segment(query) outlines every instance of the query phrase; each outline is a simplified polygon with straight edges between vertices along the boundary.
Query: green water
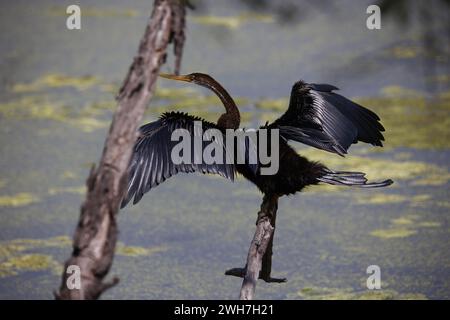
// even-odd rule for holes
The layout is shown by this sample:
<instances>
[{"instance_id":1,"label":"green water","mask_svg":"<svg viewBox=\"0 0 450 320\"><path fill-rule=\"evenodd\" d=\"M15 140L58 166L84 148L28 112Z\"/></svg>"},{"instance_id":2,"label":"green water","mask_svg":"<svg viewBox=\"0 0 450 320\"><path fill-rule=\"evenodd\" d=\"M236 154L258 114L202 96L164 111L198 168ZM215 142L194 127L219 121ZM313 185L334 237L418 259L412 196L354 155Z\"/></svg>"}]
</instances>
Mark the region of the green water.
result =
<instances>
[{"instance_id":1,"label":"green water","mask_svg":"<svg viewBox=\"0 0 450 320\"><path fill-rule=\"evenodd\" d=\"M425 76L423 70L431 58L425 55L416 28L404 29L387 19L379 32L365 29L365 4L353 2L335 13L316 11L291 24L279 23L277 16L268 12L253 12L238 2L216 2L189 14L186 46L182 69L184 73L202 71L214 75L233 94L242 110L243 125L249 127L274 119L283 112L292 83L300 78L312 82L330 82L341 88L343 94L356 99L379 114L387 131L385 149L375 149L365 145L354 146L346 159L295 144L301 154L335 168L367 172L371 179L393 178L396 183L390 188L371 190L344 189L319 186L280 200L273 260L273 277L288 277L285 284L258 283L256 296L264 299L450 299L450 225L449 212L450 104L448 51L434 57L436 73ZM115 105L114 98L135 52L151 8L150 1L101 1L79 1L82 9L82 31L70 31L65 28L65 8L69 1L18 1L1 4L0 19L0 149L0 298L49 299L58 287L63 263L70 253L70 239L78 219L80 205L84 196L84 183L91 165L98 160ZM150 192L137 206L127 208L119 214L120 242L110 275L120 276L120 284L103 295L103 299L232 299L238 296L241 280L222 274L230 268L244 265L262 195L242 178L233 183L220 178L197 175L178 175ZM203 89L162 80L144 121L149 121L165 110L183 110L215 121L222 111L219 100ZM382 290L369 292L366 287L366 267L377 264L381 268ZM173 71L170 58L163 71ZM430 82L435 90L429 93Z\"/></svg>"}]
</instances>

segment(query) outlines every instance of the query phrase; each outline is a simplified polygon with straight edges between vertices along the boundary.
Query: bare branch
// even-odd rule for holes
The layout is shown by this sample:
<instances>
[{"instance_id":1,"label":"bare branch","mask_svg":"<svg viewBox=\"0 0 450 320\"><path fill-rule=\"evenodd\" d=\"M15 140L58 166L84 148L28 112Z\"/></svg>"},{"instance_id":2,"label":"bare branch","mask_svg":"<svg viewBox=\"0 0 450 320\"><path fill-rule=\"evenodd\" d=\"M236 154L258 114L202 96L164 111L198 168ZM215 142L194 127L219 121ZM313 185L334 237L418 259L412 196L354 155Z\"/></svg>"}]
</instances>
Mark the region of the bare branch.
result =
<instances>
[{"instance_id":1,"label":"bare branch","mask_svg":"<svg viewBox=\"0 0 450 320\"><path fill-rule=\"evenodd\" d=\"M81 208L81 215L74 235L73 250L71 257L66 261L59 293L55 294L56 299L97 299L104 291L118 283L117 278L107 283L102 282L112 265L118 232L117 228L116 217L125 188L127 178L126 174L136 136L137 129L145 110L152 96L159 69L165 60L167 48L173 34L177 34L175 42L177 57L177 65L179 69L184 40L179 29L184 27L184 17L185 11L180 9L181 3L176 0L155 0L152 14L143 37L140 42L139 48L117 97L118 107L113 119L104 147L101 159L97 168L93 167L87 181L88 190L86 199ZM69 276L65 271L70 264L79 266L81 273L81 289L68 289L66 284Z\"/></svg>"},{"instance_id":2,"label":"bare branch","mask_svg":"<svg viewBox=\"0 0 450 320\"><path fill-rule=\"evenodd\" d=\"M273 240L278 202L278 197L274 196L264 196L264 197L258 217L256 230L248 252L247 263L245 268L234 268L226 271L224 275L230 275L244 278L240 293L240 300L253 300L256 284L258 278L262 279L267 282L286 282L285 278L280 279L271 277L271 261Z\"/></svg>"}]
</instances>

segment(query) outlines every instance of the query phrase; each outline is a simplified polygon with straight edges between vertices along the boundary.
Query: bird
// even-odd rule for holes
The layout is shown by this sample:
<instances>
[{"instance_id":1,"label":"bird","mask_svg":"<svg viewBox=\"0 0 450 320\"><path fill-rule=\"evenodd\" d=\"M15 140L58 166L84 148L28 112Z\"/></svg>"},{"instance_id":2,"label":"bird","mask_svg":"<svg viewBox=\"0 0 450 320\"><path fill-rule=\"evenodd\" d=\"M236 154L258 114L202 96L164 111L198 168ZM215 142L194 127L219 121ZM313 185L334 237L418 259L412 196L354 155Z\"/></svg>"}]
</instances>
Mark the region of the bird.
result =
<instances>
[{"instance_id":1,"label":"bird","mask_svg":"<svg viewBox=\"0 0 450 320\"><path fill-rule=\"evenodd\" d=\"M271 123L264 124L256 131L259 135L262 129L272 132L278 129L279 139L279 166L276 174L266 175L261 173L265 165L258 160L256 164L242 163L235 161L220 163L208 163L201 161L174 162L170 154L177 141L172 141L172 133L177 129L184 129L192 139L198 139L201 134L195 128L195 122L200 122L203 129L215 129L223 135L223 139L210 139L221 147L225 145L226 130L240 130L240 115L238 107L231 96L220 83L208 74L198 72L185 75L159 74L163 78L191 83L207 88L216 94L223 104L225 111L214 124L199 117L182 112L166 111L156 120L140 127L127 172L128 182L121 205L123 209L133 198L133 204L137 204L142 199L143 195L179 172L187 173L198 172L205 174L217 174L233 181L238 173L250 181L261 191L265 198L278 198L300 192L307 186L321 184L367 188L387 187L394 182L390 179L370 183L363 172L343 171L333 170L318 161L311 161L294 150L289 142L298 142L345 157L351 145L360 142L382 147L384 139L384 129L377 114L335 92L340 89L332 85L307 83L300 79L292 86L289 103L284 114ZM246 140L245 147L248 152L246 158L258 147ZM200 153L207 144L203 143Z\"/></svg>"}]
</instances>

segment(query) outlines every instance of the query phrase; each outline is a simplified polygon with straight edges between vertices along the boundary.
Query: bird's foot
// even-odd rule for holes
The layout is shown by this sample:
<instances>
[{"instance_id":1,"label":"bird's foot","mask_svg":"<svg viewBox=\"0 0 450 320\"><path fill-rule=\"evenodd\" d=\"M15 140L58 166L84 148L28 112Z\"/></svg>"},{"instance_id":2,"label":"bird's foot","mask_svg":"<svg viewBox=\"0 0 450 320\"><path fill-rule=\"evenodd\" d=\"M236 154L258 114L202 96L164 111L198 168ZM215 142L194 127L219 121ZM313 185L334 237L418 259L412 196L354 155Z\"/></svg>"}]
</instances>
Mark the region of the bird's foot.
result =
<instances>
[{"instance_id":1,"label":"bird's foot","mask_svg":"<svg viewBox=\"0 0 450 320\"><path fill-rule=\"evenodd\" d=\"M244 278L246 273L246 268L233 268L226 271L225 270L225 275L228 275L237 277ZM274 278L269 275L270 276L263 276L260 272L259 279L263 280L268 283L282 283L287 282L287 278Z\"/></svg>"}]
</instances>

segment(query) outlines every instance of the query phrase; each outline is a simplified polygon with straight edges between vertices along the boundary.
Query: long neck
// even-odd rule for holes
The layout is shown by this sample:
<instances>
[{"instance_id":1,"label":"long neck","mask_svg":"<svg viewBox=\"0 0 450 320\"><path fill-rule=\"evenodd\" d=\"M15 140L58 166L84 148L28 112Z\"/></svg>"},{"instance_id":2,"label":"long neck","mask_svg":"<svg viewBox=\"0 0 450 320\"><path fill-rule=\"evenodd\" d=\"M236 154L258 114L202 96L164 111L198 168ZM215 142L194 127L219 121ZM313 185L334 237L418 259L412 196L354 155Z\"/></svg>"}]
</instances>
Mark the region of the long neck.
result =
<instances>
[{"instance_id":1,"label":"long neck","mask_svg":"<svg viewBox=\"0 0 450 320\"><path fill-rule=\"evenodd\" d=\"M220 99L223 104L224 108L226 109L226 113L222 115L220 120L222 119L226 119L226 128L230 128L237 129L240 124L240 115L239 110L235 103L233 99L229 94L218 82L211 78L203 84L203 85L213 91Z\"/></svg>"}]
</instances>

